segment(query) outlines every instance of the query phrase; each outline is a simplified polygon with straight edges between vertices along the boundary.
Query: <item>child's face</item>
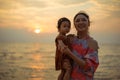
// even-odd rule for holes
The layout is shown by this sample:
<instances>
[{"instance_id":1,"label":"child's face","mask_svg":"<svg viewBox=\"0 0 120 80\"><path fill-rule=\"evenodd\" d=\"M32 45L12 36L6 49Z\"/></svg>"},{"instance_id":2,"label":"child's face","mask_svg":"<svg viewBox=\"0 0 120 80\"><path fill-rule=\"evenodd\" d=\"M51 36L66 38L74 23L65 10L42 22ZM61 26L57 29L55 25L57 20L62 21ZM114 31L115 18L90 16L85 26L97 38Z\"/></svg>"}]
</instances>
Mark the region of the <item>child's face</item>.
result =
<instances>
[{"instance_id":1,"label":"child's face","mask_svg":"<svg viewBox=\"0 0 120 80\"><path fill-rule=\"evenodd\" d=\"M59 31L61 34L65 34L69 32L70 30L70 25L68 21L63 21L61 24L60 29L59 27Z\"/></svg>"}]
</instances>

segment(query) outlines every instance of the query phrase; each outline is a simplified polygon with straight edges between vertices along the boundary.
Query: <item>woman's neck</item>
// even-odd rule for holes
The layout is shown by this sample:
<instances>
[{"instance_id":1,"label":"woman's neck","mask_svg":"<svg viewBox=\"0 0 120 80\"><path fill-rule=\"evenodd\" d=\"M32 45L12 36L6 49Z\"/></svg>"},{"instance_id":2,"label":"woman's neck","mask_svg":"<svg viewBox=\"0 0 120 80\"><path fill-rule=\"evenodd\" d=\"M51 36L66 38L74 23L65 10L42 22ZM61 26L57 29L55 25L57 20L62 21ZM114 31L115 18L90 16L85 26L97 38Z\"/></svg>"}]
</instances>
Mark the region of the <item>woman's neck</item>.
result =
<instances>
[{"instance_id":1,"label":"woman's neck","mask_svg":"<svg viewBox=\"0 0 120 80\"><path fill-rule=\"evenodd\" d=\"M84 37L88 36L88 32L77 32L77 36L79 39L86 38Z\"/></svg>"}]
</instances>

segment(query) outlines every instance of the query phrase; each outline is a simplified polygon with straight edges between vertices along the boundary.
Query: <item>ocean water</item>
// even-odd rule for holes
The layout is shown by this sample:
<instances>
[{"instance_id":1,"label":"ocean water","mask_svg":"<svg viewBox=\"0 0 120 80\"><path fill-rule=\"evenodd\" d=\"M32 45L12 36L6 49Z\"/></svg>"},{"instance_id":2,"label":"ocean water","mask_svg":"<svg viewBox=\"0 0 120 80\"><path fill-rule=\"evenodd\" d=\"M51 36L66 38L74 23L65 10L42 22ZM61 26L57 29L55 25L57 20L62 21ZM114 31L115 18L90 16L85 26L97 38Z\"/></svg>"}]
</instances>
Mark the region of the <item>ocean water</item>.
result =
<instances>
[{"instance_id":1,"label":"ocean water","mask_svg":"<svg viewBox=\"0 0 120 80\"><path fill-rule=\"evenodd\" d=\"M53 43L48 44L42 43L0 43L0 80L57 80L57 79L59 72L60 71L55 71L55 66L54 62L55 58L55 44ZM98 46L100 47L99 51L99 58L100 64L95 74L95 80L120 80L120 44L102 44Z\"/></svg>"}]
</instances>

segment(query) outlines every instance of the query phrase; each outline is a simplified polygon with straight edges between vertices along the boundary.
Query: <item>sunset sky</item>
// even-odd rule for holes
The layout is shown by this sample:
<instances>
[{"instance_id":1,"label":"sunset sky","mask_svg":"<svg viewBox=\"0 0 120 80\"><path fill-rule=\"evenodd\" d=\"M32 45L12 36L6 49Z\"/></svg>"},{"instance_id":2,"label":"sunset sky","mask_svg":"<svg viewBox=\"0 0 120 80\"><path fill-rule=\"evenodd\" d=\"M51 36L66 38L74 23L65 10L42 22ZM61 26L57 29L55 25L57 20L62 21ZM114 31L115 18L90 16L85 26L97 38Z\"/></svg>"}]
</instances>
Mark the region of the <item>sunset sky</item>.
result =
<instances>
[{"instance_id":1,"label":"sunset sky","mask_svg":"<svg viewBox=\"0 0 120 80\"><path fill-rule=\"evenodd\" d=\"M70 19L72 23L72 28L70 33L75 33L75 29L73 23L73 18L75 14L81 10L83 10L87 12L89 14L91 22L90 31L90 35L96 39L99 43L120 43L120 0L0 0L0 42L54 42L54 40L57 34L58 34L56 26L57 26L57 20L60 18L65 16L66 17Z\"/></svg>"}]
</instances>

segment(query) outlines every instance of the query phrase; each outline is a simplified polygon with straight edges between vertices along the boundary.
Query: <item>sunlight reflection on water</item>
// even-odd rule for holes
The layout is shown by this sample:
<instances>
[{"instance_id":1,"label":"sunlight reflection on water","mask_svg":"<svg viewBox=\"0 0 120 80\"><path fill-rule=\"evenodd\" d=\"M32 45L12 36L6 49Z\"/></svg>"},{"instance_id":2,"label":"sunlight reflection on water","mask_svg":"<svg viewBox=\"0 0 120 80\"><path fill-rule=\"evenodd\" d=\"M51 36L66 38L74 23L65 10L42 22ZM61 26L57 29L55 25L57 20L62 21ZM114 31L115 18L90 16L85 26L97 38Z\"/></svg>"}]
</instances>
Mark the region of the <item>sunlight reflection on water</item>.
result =
<instances>
[{"instance_id":1,"label":"sunlight reflection on water","mask_svg":"<svg viewBox=\"0 0 120 80\"><path fill-rule=\"evenodd\" d=\"M1 44L0 47L0 80L57 80L57 77L59 73L59 71L55 71L54 65L55 49L55 45L53 44L48 44L30 43L18 43L12 44L12 43L10 44ZM120 75L119 77L120 72L118 71L120 66L120 59L119 61L120 56L119 51L120 53L120 45L100 45L99 56L100 64L98 68L96 73L95 74L95 80L116 80L120 79Z\"/></svg>"}]
</instances>

